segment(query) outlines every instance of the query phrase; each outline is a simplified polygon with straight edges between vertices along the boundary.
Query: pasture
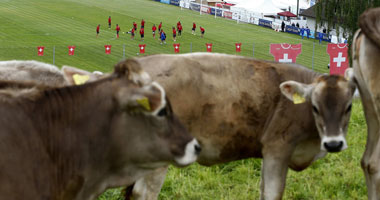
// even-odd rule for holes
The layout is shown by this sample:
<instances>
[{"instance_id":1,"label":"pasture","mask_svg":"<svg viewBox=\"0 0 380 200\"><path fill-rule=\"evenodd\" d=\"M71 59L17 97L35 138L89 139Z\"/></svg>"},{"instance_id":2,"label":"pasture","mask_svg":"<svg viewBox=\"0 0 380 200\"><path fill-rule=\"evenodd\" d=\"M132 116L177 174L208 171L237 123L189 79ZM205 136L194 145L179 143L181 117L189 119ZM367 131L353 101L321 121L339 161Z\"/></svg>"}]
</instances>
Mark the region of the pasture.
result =
<instances>
[{"instance_id":1,"label":"pasture","mask_svg":"<svg viewBox=\"0 0 380 200\"><path fill-rule=\"evenodd\" d=\"M123 46L125 46L125 58L137 56L138 44L146 44L146 55L161 53L173 53L171 28L180 20L184 29L182 36L177 38L177 43L181 44L181 53L206 51L205 43L213 43L213 52L235 54L234 42L242 42L242 51L240 55L252 57L254 47L254 58L272 60L269 50L269 43L302 43L302 54L298 55L297 63L312 68L313 55L313 40L302 39L292 34L280 33L254 25L244 24L203 14L148 0L83 0L79 1L69 0L0 0L0 60L8 60L12 59L27 60L31 59L51 63L55 60L56 66L70 65L92 71L97 70L105 72L110 72L114 64L123 59ZM349 148L341 153L328 155L300 173L289 171L284 199L366 199L366 191L364 178L360 165L360 159L365 146L366 134L366 127L360 102L356 101L354 105L347 140ZM207 168L197 165L193 165L183 169L170 168L165 184L160 195L160 199L229 199L233 200L258 199L259 193L261 159L248 159ZM314 69L320 72L327 72L328 56L326 52L326 43L319 45L315 40ZM131 29L133 20L137 23L139 28L141 19L146 20L145 41L140 41L140 36L136 34L135 40L130 40L130 35L122 33ZM151 35L151 28L153 24L158 25L161 20L163 24L163 28L167 34L167 45L160 45L158 38L153 39ZM106 191L99 199L104 200L113 200L120 199L120 189ZM68 56L68 45L73 45L77 46L74 56ZM41 57L37 56L37 49L40 45L45 46L45 55ZM112 54L107 56L103 51L106 44L112 45ZM194 20L197 24L197 35L191 35L191 25ZM199 38L199 25L206 28L205 38ZM120 39L116 39L115 27L118 23L121 27ZM112 29L108 29L107 17L112 16ZM101 24L99 37L96 39L96 24ZM55 52L53 59L53 48Z\"/></svg>"}]
</instances>

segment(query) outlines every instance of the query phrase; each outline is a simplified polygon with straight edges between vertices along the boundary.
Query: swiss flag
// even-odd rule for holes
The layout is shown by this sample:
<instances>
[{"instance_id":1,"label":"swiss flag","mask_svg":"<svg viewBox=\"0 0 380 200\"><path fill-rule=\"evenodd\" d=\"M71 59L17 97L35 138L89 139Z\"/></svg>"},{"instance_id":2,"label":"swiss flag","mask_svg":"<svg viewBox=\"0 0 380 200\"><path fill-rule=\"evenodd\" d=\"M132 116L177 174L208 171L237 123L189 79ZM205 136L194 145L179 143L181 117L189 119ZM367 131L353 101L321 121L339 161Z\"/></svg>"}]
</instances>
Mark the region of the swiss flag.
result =
<instances>
[{"instance_id":1,"label":"swiss flag","mask_svg":"<svg viewBox=\"0 0 380 200\"><path fill-rule=\"evenodd\" d=\"M140 53L143 54L145 53L145 48L146 44L139 44Z\"/></svg>"},{"instance_id":2,"label":"swiss flag","mask_svg":"<svg viewBox=\"0 0 380 200\"><path fill-rule=\"evenodd\" d=\"M39 46L37 47L38 51L38 56L43 56L44 50L45 47L43 46Z\"/></svg>"},{"instance_id":3,"label":"swiss flag","mask_svg":"<svg viewBox=\"0 0 380 200\"><path fill-rule=\"evenodd\" d=\"M330 75L335 74L344 76L344 73L346 69L347 69L349 65L348 52L348 45L344 43L340 44L334 44L330 43L327 48L327 52L330 56Z\"/></svg>"},{"instance_id":4,"label":"swiss flag","mask_svg":"<svg viewBox=\"0 0 380 200\"><path fill-rule=\"evenodd\" d=\"M241 52L241 44L243 43L235 43L236 51L237 52Z\"/></svg>"},{"instance_id":5,"label":"swiss flag","mask_svg":"<svg viewBox=\"0 0 380 200\"><path fill-rule=\"evenodd\" d=\"M207 52L212 52L212 43L206 43Z\"/></svg>"},{"instance_id":6,"label":"swiss flag","mask_svg":"<svg viewBox=\"0 0 380 200\"><path fill-rule=\"evenodd\" d=\"M105 49L105 54L111 54L111 49L112 45L104 45Z\"/></svg>"},{"instance_id":7,"label":"swiss flag","mask_svg":"<svg viewBox=\"0 0 380 200\"><path fill-rule=\"evenodd\" d=\"M302 52L302 44L290 44L283 43L279 44L270 44L270 52L274 57L276 62L291 63L296 63L296 59L298 55Z\"/></svg>"},{"instance_id":8,"label":"swiss flag","mask_svg":"<svg viewBox=\"0 0 380 200\"><path fill-rule=\"evenodd\" d=\"M77 46L68 46L69 52L70 57L71 56L74 55L74 51L76 47Z\"/></svg>"},{"instance_id":9,"label":"swiss flag","mask_svg":"<svg viewBox=\"0 0 380 200\"><path fill-rule=\"evenodd\" d=\"M179 53L179 49L180 45L178 42L178 44L174 43L173 46L174 47L174 51L175 53Z\"/></svg>"}]
</instances>

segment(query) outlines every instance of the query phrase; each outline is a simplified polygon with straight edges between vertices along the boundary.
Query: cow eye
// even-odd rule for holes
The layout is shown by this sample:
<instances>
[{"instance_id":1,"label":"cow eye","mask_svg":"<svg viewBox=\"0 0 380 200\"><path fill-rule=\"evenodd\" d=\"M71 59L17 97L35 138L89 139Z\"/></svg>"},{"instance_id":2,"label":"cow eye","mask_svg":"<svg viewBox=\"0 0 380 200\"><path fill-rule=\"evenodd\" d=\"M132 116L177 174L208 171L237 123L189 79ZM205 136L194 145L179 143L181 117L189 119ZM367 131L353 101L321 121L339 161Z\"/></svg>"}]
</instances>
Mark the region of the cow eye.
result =
<instances>
[{"instance_id":1,"label":"cow eye","mask_svg":"<svg viewBox=\"0 0 380 200\"><path fill-rule=\"evenodd\" d=\"M313 108L313 112L316 114L319 114L319 112L316 106L313 105L312 108Z\"/></svg>"},{"instance_id":2,"label":"cow eye","mask_svg":"<svg viewBox=\"0 0 380 200\"><path fill-rule=\"evenodd\" d=\"M158 116L167 116L167 114L166 107L163 108L159 111Z\"/></svg>"},{"instance_id":3,"label":"cow eye","mask_svg":"<svg viewBox=\"0 0 380 200\"><path fill-rule=\"evenodd\" d=\"M347 107L346 112L347 113L349 113L350 112L352 108L352 104L351 104Z\"/></svg>"}]
</instances>

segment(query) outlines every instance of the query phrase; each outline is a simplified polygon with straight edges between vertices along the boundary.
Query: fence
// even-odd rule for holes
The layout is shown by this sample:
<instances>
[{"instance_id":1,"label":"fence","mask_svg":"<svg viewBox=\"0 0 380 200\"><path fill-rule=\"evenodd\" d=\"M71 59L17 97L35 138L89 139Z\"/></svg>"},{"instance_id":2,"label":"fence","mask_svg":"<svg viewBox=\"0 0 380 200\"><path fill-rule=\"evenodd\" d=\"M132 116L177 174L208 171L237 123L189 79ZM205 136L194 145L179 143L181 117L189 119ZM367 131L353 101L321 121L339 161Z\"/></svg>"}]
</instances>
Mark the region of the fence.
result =
<instances>
[{"instance_id":1,"label":"fence","mask_svg":"<svg viewBox=\"0 0 380 200\"><path fill-rule=\"evenodd\" d=\"M38 56L37 46L30 46L0 47L0 60L10 60L14 59L23 60L36 60L57 65L57 66L70 65L91 70L97 70L106 72L112 71L114 64L125 58L135 57L163 53L174 54L174 41L169 41L165 44L160 45L158 39L156 45L149 42L144 43L139 41L130 42L123 44L112 45L110 55L106 54L104 45L77 45L72 56L68 55L69 50L67 45L50 45L45 47L43 56ZM274 57L269 53L270 43L266 42L242 43L241 48L241 52L236 52L235 43L226 43L214 41L210 41L206 43L212 43L212 52L217 53L223 53L239 55L273 61ZM302 53L298 55L296 63L320 72L327 73L328 71L327 66L329 62L329 57L326 51L326 46L309 42L302 43ZM180 42L179 53L202 52L207 51L205 42L195 42L190 43ZM145 53L141 54L138 44L146 44Z\"/></svg>"}]
</instances>

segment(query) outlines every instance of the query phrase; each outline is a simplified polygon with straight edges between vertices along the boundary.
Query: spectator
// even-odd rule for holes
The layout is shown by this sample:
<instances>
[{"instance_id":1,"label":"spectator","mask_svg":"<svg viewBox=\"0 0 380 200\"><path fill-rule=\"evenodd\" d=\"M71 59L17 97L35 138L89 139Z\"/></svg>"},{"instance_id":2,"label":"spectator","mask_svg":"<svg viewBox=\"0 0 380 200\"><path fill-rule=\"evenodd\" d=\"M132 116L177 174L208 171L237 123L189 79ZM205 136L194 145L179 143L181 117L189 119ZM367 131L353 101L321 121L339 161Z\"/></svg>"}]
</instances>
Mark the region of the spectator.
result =
<instances>
[{"instance_id":1,"label":"spectator","mask_svg":"<svg viewBox=\"0 0 380 200\"><path fill-rule=\"evenodd\" d=\"M300 26L298 22L296 24L297 29L298 28L300 28Z\"/></svg>"},{"instance_id":2,"label":"spectator","mask_svg":"<svg viewBox=\"0 0 380 200\"><path fill-rule=\"evenodd\" d=\"M193 22L192 33L194 36L195 34L196 26L195 22Z\"/></svg>"},{"instance_id":3,"label":"spectator","mask_svg":"<svg viewBox=\"0 0 380 200\"><path fill-rule=\"evenodd\" d=\"M323 33L319 32L318 31L319 44L323 43L322 42L323 37Z\"/></svg>"},{"instance_id":4,"label":"spectator","mask_svg":"<svg viewBox=\"0 0 380 200\"><path fill-rule=\"evenodd\" d=\"M136 32L137 29L137 23L133 22L133 27Z\"/></svg>"},{"instance_id":5,"label":"spectator","mask_svg":"<svg viewBox=\"0 0 380 200\"><path fill-rule=\"evenodd\" d=\"M305 30L303 26L302 27L300 30L300 33L303 40L304 37L304 32Z\"/></svg>"},{"instance_id":6,"label":"spectator","mask_svg":"<svg viewBox=\"0 0 380 200\"><path fill-rule=\"evenodd\" d=\"M326 28L324 26L323 28L323 33L326 34L327 32Z\"/></svg>"},{"instance_id":7,"label":"spectator","mask_svg":"<svg viewBox=\"0 0 380 200\"><path fill-rule=\"evenodd\" d=\"M161 30L161 36L160 34L161 43L159 44L164 44L162 43L166 44L166 35L164 31L163 30L162 28Z\"/></svg>"},{"instance_id":8,"label":"spectator","mask_svg":"<svg viewBox=\"0 0 380 200\"><path fill-rule=\"evenodd\" d=\"M284 32L285 26L284 20L283 22L282 20L281 28L282 32Z\"/></svg>"},{"instance_id":9,"label":"spectator","mask_svg":"<svg viewBox=\"0 0 380 200\"><path fill-rule=\"evenodd\" d=\"M142 19L141 24L141 28L144 28L145 23L144 19Z\"/></svg>"},{"instance_id":10,"label":"spectator","mask_svg":"<svg viewBox=\"0 0 380 200\"><path fill-rule=\"evenodd\" d=\"M202 39L204 37L205 29L204 28L200 26L201 36Z\"/></svg>"},{"instance_id":11,"label":"spectator","mask_svg":"<svg viewBox=\"0 0 380 200\"><path fill-rule=\"evenodd\" d=\"M153 38L155 38L155 35L157 28L155 25L155 23L152 28Z\"/></svg>"},{"instance_id":12,"label":"spectator","mask_svg":"<svg viewBox=\"0 0 380 200\"><path fill-rule=\"evenodd\" d=\"M158 31L160 32L160 36L161 38L161 33L162 23L161 21L158 27Z\"/></svg>"},{"instance_id":13,"label":"spectator","mask_svg":"<svg viewBox=\"0 0 380 200\"><path fill-rule=\"evenodd\" d=\"M309 39L310 34L310 30L307 25L306 30L307 38Z\"/></svg>"},{"instance_id":14,"label":"spectator","mask_svg":"<svg viewBox=\"0 0 380 200\"><path fill-rule=\"evenodd\" d=\"M99 23L96 29L97 34L96 37L98 37L100 29L100 25Z\"/></svg>"},{"instance_id":15,"label":"spectator","mask_svg":"<svg viewBox=\"0 0 380 200\"><path fill-rule=\"evenodd\" d=\"M172 27L173 36L173 40L176 41L176 31L175 27Z\"/></svg>"},{"instance_id":16,"label":"spectator","mask_svg":"<svg viewBox=\"0 0 380 200\"><path fill-rule=\"evenodd\" d=\"M292 25L294 28L295 25L293 21Z\"/></svg>"},{"instance_id":17,"label":"spectator","mask_svg":"<svg viewBox=\"0 0 380 200\"><path fill-rule=\"evenodd\" d=\"M120 28L118 24L116 24L116 29L115 29L117 32L117 38L119 38L119 34Z\"/></svg>"},{"instance_id":18,"label":"spectator","mask_svg":"<svg viewBox=\"0 0 380 200\"><path fill-rule=\"evenodd\" d=\"M144 41L144 28L141 28L140 31L141 41Z\"/></svg>"},{"instance_id":19,"label":"spectator","mask_svg":"<svg viewBox=\"0 0 380 200\"><path fill-rule=\"evenodd\" d=\"M109 30L111 27L111 16L109 16L108 20Z\"/></svg>"},{"instance_id":20,"label":"spectator","mask_svg":"<svg viewBox=\"0 0 380 200\"><path fill-rule=\"evenodd\" d=\"M181 36L182 30L182 25L180 24L178 28L178 35Z\"/></svg>"}]
</instances>

